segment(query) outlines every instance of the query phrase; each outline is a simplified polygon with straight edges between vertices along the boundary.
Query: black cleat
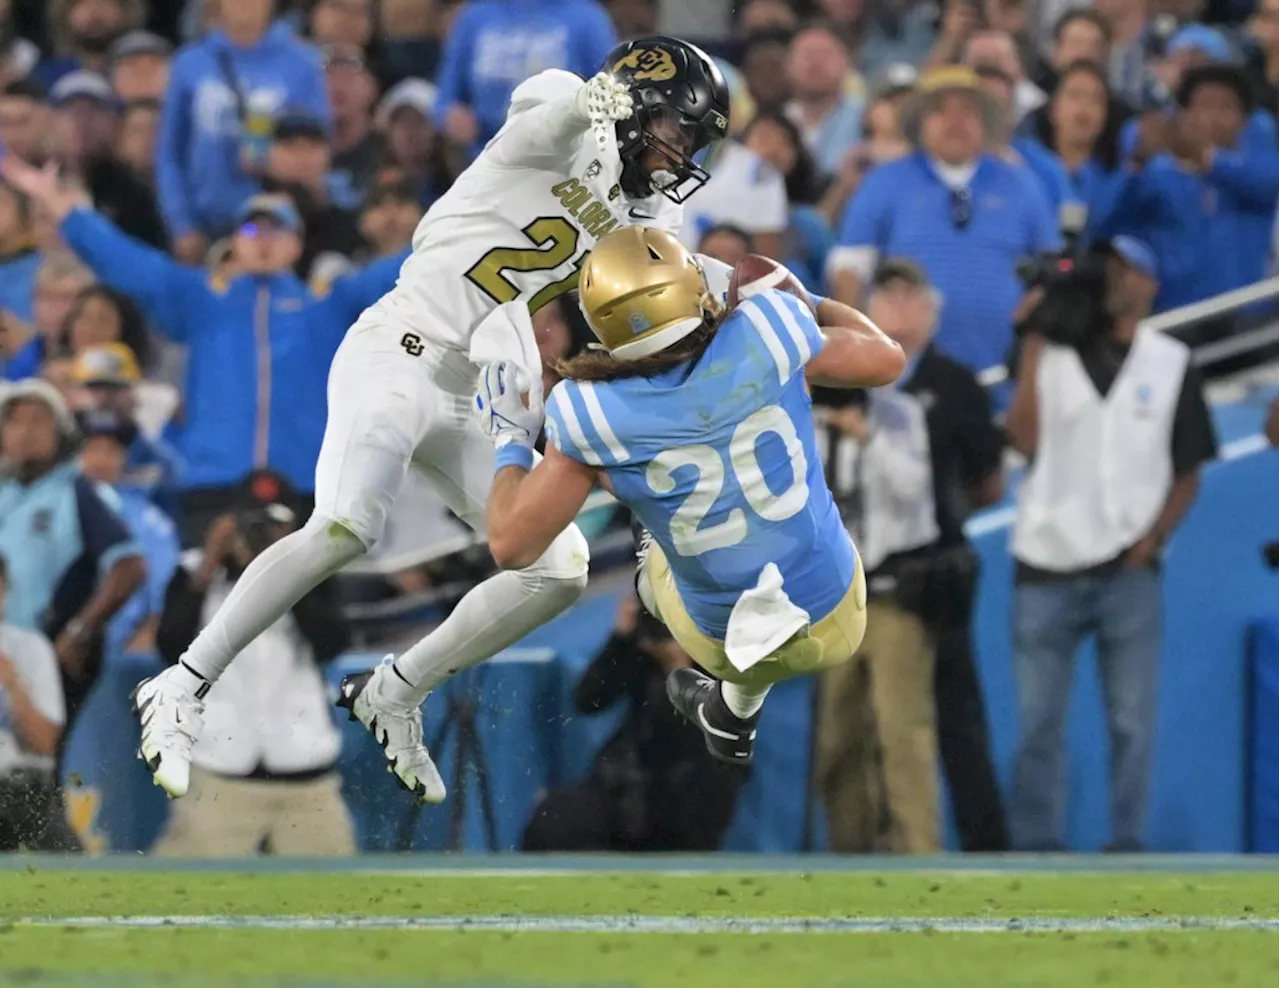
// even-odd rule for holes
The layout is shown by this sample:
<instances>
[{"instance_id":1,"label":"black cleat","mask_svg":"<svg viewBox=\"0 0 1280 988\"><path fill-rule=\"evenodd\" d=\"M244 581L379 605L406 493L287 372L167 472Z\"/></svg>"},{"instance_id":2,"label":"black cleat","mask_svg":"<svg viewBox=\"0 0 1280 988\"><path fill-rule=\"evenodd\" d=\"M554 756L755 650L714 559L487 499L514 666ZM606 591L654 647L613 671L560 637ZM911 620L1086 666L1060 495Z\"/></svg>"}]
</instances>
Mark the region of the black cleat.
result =
<instances>
[{"instance_id":1,"label":"black cleat","mask_svg":"<svg viewBox=\"0 0 1280 988\"><path fill-rule=\"evenodd\" d=\"M356 699L363 691L373 676L375 670L371 669L364 672L347 675L341 680L335 705L340 708L348 710L349 714L348 721L358 721L354 708Z\"/></svg>"},{"instance_id":2,"label":"black cleat","mask_svg":"<svg viewBox=\"0 0 1280 988\"><path fill-rule=\"evenodd\" d=\"M717 760L730 764L743 766L751 764L759 712L747 719L739 718L730 711L722 698L718 681L692 668L683 668L672 671L666 679L667 695L673 706L679 713L702 731L708 752Z\"/></svg>"}]
</instances>

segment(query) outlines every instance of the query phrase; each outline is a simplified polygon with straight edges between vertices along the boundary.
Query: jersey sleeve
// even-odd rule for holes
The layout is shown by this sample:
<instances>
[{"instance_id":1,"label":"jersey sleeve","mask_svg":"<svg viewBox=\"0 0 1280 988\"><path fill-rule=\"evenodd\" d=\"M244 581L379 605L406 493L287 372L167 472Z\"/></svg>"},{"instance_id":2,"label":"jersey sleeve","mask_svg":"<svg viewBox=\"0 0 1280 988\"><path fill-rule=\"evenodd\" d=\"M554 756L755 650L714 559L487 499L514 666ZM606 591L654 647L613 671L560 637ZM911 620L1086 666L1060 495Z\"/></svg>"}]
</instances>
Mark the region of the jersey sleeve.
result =
<instances>
[{"instance_id":1,"label":"jersey sleeve","mask_svg":"<svg viewBox=\"0 0 1280 988\"><path fill-rule=\"evenodd\" d=\"M591 382L564 380L554 387L546 403L546 440L559 451L575 461L594 467L620 466L633 458L622 424L623 417L615 400L601 385Z\"/></svg>"},{"instance_id":2,"label":"jersey sleeve","mask_svg":"<svg viewBox=\"0 0 1280 988\"><path fill-rule=\"evenodd\" d=\"M769 289L740 302L733 312L747 321L776 371L780 386L784 385L799 374L803 374L805 366L820 352L824 344L824 339L813 314L804 303L791 294L774 289Z\"/></svg>"},{"instance_id":3,"label":"jersey sleeve","mask_svg":"<svg viewBox=\"0 0 1280 988\"><path fill-rule=\"evenodd\" d=\"M98 574L104 574L123 558L143 555L140 548L129 532L124 522L106 499L114 496L110 489L93 483L83 477L76 477L75 482L76 502L84 547L87 554L96 561Z\"/></svg>"},{"instance_id":4,"label":"jersey sleeve","mask_svg":"<svg viewBox=\"0 0 1280 988\"><path fill-rule=\"evenodd\" d=\"M583 137L590 125L590 120L580 114L576 107L576 95L584 83L579 77L562 70L546 70L520 84L514 92L506 123L482 153L494 164L505 167L547 167L571 161L577 154Z\"/></svg>"}]
</instances>

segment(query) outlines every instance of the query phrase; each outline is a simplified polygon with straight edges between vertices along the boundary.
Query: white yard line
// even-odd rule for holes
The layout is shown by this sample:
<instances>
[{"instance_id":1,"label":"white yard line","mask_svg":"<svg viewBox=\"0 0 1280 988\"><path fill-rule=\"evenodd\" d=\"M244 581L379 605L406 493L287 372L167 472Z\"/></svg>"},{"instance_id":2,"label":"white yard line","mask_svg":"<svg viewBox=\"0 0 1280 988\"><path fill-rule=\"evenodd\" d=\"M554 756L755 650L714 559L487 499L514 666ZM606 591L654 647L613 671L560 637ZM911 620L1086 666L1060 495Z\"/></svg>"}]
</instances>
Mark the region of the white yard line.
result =
<instances>
[{"instance_id":1,"label":"white yard line","mask_svg":"<svg viewBox=\"0 0 1280 988\"><path fill-rule=\"evenodd\" d=\"M922 917L842 918L803 917L761 918L645 916L504 916L500 915L388 917L239 916L209 915L205 916L161 916L38 918L16 920L15 926L68 927L103 929L151 929L167 927L272 930L310 930L373 929L516 932L685 934L920 933L1128 933L1200 931L1277 931L1279 921L1274 918L1179 917L1037 917L997 919L950 916Z\"/></svg>"}]
</instances>

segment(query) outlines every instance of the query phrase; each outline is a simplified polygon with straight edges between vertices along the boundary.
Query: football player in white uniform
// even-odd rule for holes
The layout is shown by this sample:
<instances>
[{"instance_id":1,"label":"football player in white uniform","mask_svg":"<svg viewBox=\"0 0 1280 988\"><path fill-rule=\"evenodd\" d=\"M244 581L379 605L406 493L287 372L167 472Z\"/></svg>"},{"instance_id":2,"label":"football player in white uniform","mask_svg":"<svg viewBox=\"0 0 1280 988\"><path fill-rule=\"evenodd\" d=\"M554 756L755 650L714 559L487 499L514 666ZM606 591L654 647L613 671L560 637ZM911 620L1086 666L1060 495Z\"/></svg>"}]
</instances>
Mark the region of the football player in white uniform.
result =
<instances>
[{"instance_id":1,"label":"football player in white uniform","mask_svg":"<svg viewBox=\"0 0 1280 988\"><path fill-rule=\"evenodd\" d=\"M337 350L328 379L328 423L317 466L315 512L306 525L259 556L237 582L235 590L176 665L139 685L133 703L142 725L140 751L158 784L175 798L187 792L191 746L202 730L200 701L240 650L321 582L375 544L408 468L420 470L460 519L481 531L494 467L494 449L469 412L478 370L468 357L472 333L498 307L509 303L524 316L576 285L581 264L597 240L621 225L641 224L678 232L684 199L708 179L701 163L728 131L728 88L707 54L676 39L650 38L621 44L611 52L601 73L586 82L564 71L545 71L516 88L505 126L421 222L395 288L362 315ZM420 704L443 679L498 652L574 603L586 585L589 547L572 525L527 569L499 573L467 593L444 623L400 657L343 681L340 702L375 735L400 782L426 802L443 801L446 787L423 744Z\"/></svg>"}]
</instances>

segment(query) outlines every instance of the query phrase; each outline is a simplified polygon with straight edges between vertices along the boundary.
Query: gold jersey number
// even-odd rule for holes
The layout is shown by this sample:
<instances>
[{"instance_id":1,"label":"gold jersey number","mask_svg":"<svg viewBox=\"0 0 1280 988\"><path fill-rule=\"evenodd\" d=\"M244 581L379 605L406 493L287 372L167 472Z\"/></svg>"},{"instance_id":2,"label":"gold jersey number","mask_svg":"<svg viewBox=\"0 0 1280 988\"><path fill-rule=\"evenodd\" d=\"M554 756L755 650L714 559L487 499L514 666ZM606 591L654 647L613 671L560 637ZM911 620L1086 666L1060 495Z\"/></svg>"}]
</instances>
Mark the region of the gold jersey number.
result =
<instances>
[{"instance_id":1,"label":"gold jersey number","mask_svg":"<svg viewBox=\"0 0 1280 988\"><path fill-rule=\"evenodd\" d=\"M540 217L531 222L522 231L535 248L493 248L465 273L465 277L500 305L516 300L521 294L520 288L506 277L504 272L529 273L554 270L570 260L577 250L580 232L562 217ZM543 287L530 298L528 306L531 313L577 285L580 269L586 256L585 251L569 275Z\"/></svg>"}]
</instances>

